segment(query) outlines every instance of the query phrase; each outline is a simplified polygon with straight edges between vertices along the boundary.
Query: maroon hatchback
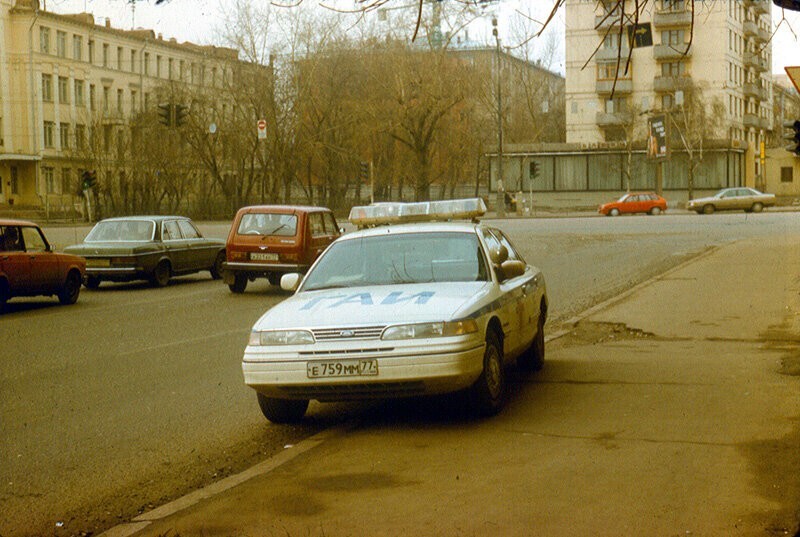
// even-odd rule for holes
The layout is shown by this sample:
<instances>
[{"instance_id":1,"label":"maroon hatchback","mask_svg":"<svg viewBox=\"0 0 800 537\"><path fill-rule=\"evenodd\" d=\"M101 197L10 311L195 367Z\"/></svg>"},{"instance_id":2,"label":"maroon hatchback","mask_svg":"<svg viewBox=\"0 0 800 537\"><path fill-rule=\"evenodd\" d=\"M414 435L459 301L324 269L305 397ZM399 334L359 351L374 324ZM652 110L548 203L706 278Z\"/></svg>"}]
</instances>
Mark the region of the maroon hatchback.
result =
<instances>
[{"instance_id":1,"label":"maroon hatchback","mask_svg":"<svg viewBox=\"0 0 800 537\"><path fill-rule=\"evenodd\" d=\"M33 222L18 220L0 219L0 309L10 298L26 296L49 296L56 295L62 304L74 304L78 299L82 282L85 274L85 258L73 255L54 252L40 228Z\"/></svg>"},{"instance_id":2,"label":"maroon hatchback","mask_svg":"<svg viewBox=\"0 0 800 537\"><path fill-rule=\"evenodd\" d=\"M281 276L286 273L305 273L318 256L342 233L331 210L323 207L301 206L249 206L240 209L235 216L226 243L226 261L223 265L223 278L233 293L243 293L248 282L260 278L267 278L272 285L279 285Z\"/></svg>"}]
</instances>

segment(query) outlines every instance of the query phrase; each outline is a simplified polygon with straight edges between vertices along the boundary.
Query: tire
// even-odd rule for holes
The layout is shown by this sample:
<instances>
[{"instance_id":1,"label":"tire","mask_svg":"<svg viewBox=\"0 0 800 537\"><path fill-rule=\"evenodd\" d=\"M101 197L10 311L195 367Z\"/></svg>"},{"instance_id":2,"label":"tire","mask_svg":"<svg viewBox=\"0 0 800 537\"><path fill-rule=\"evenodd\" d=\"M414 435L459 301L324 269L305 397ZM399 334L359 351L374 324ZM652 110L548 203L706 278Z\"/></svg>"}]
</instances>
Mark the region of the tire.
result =
<instances>
[{"instance_id":1,"label":"tire","mask_svg":"<svg viewBox=\"0 0 800 537\"><path fill-rule=\"evenodd\" d=\"M619 209L615 208L614 208L610 210L609 215L612 216L619 216L620 214L620 213Z\"/></svg>"},{"instance_id":2,"label":"tire","mask_svg":"<svg viewBox=\"0 0 800 537\"><path fill-rule=\"evenodd\" d=\"M95 276L87 276L84 284L87 289L96 289L100 286L101 280L99 277Z\"/></svg>"},{"instance_id":3,"label":"tire","mask_svg":"<svg viewBox=\"0 0 800 537\"><path fill-rule=\"evenodd\" d=\"M517 364L519 369L528 372L533 372L541 370L544 364L545 358L545 343L544 326L546 318L544 311L541 310L537 324L537 333L529 348L517 359Z\"/></svg>"},{"instance_id":4,"label":"tire","mask_svg":"<svg viewBox=\"0 0 800 537\"><path fill-rule=\"evenodd\" d=\"M268 282L269 280L270 285L275 286L280 286L280 284L281 274L280 274L271 273L267 275Z\"/></svg>"},{"instance_id":5,"label":"tire","mask_svg":"<svg viewBox=\"0 0 800 537\"><path fill-rule=\"evenodd\" d=\"M709 204L710 205L705 205L702 209L703 214L709 215L714 213L715 212L715 208L714 206Z\"/></svg>"},{"instance_id":6,"label":"tire","mask_svg":"<svg viewBox=\"0 0 800 537\"><path fill-rule=\"evenodd\" d=\"M152 273L150 280L153 286L158 287L164 287L168 285L171 275L171 269L169 261L160 261Z\"/></svg>"},{"instance_id":7,"label":"tire","mask_svg":"<svg viewBox=\"0 0 800 537\"><path fill-rule=\"evenodd\" d=\"M759 213L763 211L763 206L761 203L757 202L752 205L752 206L750 210L755 213Z\"/></svg>"},{"instance_id":8,"label":"tire","mask_svg":"<svg viewBox=\"0 0 800 537\"><path fill-rule=\"evenodd\" d=\"M228 285L231 292L235 293L240 294L244 292L247 286L248 280L246 275L240 274L236 274L234 283Z\"/></svg>"},{"instance_id":9,"label":"tire","mask_svg":"<svg viewBox=\"0 0 800 537\"><path fill-rule=\"evenodd\" d=\"M10 298L10 294L7 282L4 280L0 280L0 310L2 310L5 305Z\"/></svg>"},{"instance_id":10,"label":"tire","mask_svg":"<svg viewBox=\"0 0 800 537\"><path fill-rule=\"evenodd\" d=\"M222 265L226 259L226 255L224 251L222 251L217 254L214 263L210 268L210 275L213 280L218 280L222 278Z\"/></svg>"},{"instance_id":11,"label":"tire","mask_svg":"<svg viewBox=\"0 0 800 537\"><path fill-rule=\"evenodd\" d=\"M309 400L287 400L267 397L257 392L257 398L259 406L263 414L269 421L279 424L287 424L300 422L306 413L309 404Z\"/></svg>"},{"instance_id":12,"label":"tire","mask_svg":"<svg viewBox=\"0 0 800 537\"><path fill-rule=\"evenodd\" d=\"M78 273L74 272L70 272L67 277L61 289L59 290L58 295L59 302L63 305L71 305L76 303L80 293L81 283L81 279Z\"/></svg>"},{"instance_id":13,"label":"tire","mask_svg":"<svg viewBox=\"0 0 800 537\"><path fill-rule=\"evenodd\" d=\"M504 368L503 351L496 334L491 332L487 335L483 363L483 369L479 377L470 389L470 397L473 409L478 415L485 416L496 415L502 408L505 402L507 387Z\"/></svg>"},{"instance_id":14,"label":"tire","mask_svg":"<svg viewBox=\"0 0 800 537\"><path fill-rule=\"evenodd\" d=\"M650 215L656 216L660 215L662 211L661 211L660 207L653 207L649 212Z\"/></svg>"}]
</instances>

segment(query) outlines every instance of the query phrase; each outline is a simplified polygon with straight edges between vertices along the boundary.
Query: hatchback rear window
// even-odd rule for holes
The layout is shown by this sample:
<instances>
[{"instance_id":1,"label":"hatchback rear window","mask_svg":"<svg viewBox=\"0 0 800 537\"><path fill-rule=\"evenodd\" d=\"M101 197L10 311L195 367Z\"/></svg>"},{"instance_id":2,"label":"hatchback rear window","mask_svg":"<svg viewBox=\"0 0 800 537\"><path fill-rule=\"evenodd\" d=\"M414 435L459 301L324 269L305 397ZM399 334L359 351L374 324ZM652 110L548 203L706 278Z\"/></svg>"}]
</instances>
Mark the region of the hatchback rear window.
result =
<instances>
[{"instance_id":1,"label":"hatchback rear window","mask_svg":"<svg viewBox=\"0 0 800 537\"><path fill-rule=\"evenodd\" d=\"M267 213L249 213L243 215L237 229L237 234L242 235L284 236L295 236L297 232L297 216L293 214Z\"/></svg>"}]
</instances>

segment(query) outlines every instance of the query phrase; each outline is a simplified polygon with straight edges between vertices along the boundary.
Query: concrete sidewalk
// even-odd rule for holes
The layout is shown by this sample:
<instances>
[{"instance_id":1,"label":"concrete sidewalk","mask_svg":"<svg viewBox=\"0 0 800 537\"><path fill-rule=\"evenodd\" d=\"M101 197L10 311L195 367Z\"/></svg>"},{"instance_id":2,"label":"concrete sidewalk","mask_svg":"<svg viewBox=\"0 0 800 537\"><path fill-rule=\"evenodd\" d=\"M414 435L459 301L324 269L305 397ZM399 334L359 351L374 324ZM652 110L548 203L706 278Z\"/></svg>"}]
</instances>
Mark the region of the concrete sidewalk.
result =
<instances>
[{"instance_id":1,"label":"concrete sidewalk","mask_svg":"<svg viewBox=\"0 0 800 537\"><path fill-rule=\"evenodd\" d=\"M437 408L433 403L385 406L386 415L373 415L345 430L327 430L244 473L231 477L107 532L104 536L176 536L505 535L704 535L796 535L800 519L800 236L765 241L747 241L728 245L657 279L621 301L583 319L574 332L549 344L545 370L530 377L513 375L512 397L503 413L491 419L477 420Z\"/></svg>"}]
</instances>

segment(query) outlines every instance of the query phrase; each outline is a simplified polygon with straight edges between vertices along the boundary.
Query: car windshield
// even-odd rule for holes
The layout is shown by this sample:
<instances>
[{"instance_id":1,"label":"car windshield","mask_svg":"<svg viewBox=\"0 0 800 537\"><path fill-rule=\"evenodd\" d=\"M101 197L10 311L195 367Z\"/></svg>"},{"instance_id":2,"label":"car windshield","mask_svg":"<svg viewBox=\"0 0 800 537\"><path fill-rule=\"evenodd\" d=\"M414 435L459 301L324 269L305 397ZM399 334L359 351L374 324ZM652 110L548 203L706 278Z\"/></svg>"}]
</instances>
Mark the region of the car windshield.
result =
<instances>
[{"instance_id":1,"label":"car windshield","mask_svg":"<svg viewBox=\"0 0 800 537\"><path fill-rule=\"evenodd\" d=\"M243 215L237 229L237 234L241 235L284 236L295 236L297 232L297 223L298 219L295 214L269 213L249 213Z\"/></svg>"},{"instance_id":2,"label":"car windshield","mask_svg":"<svg viewBox=\"0 0 800 537\"><path fill-rule=\"evenodd\" d=\"M149 241L153 239L155 226L154 222L145 220L109 220L97 223L85 238L85 242L131 241Z\"/></svg>"},{"instance_id":3,"label":"car windshield","mask_svg":"<svg viewBox=\"0 0 800 537\"><path fill-rule=\"evenodd\" d=\"M307 291L326 288L414 283L488 281L488 273L477 237L474 233L462 232L436 232L432 233L410 233L377 236L358 239L344 240L333 244L305 279L302 290Z\"/></svg>"},{"instance_id":4,"label":"car windshield","mask_svg":"<svg viewBox=\"0 0 800 537\"><path fill-rule=\"evenodd\" d=\"M616 201L619 202L623 202L628 198L629 194L624 194Z\"/></svg>"}]
</instances>

